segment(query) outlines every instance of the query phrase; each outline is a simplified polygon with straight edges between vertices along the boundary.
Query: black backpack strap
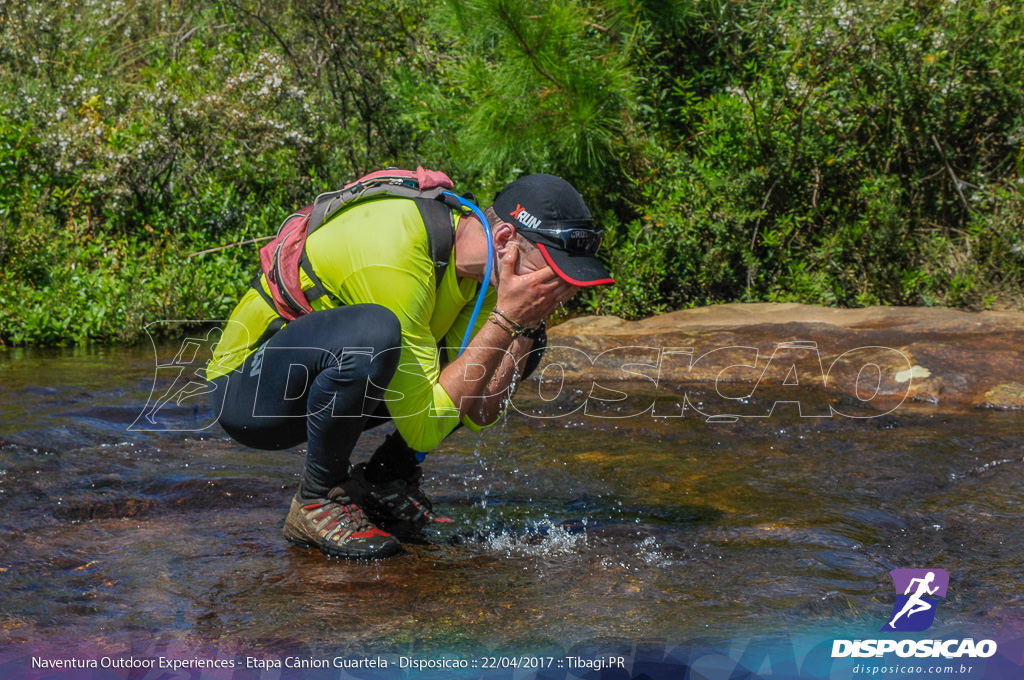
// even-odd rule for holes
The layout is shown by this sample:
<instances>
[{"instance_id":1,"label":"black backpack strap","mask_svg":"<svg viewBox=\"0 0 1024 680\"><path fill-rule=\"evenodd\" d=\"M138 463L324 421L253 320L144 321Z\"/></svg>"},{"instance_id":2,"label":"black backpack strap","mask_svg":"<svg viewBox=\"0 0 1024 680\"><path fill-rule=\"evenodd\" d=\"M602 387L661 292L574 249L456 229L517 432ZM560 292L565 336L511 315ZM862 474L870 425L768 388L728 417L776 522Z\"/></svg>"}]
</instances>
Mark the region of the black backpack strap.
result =
<instances>
[{"instance_id":1,"label":"black backpack strap","mask_svg":"<svg viewBox=\"0 0 1024 680\"><path fill-rule=\"evenodd\" d=\"M315 300L320 298L326 296L333 300L336 304L339 302L324 285L321 280L314 271L304 247L299 263L301 268L306 274L313 284L310 288L302 290L306 300L310 305Z\"/></svg>"},{"instance_id":2,"label":"black backpack strap","mask_svg":"<svg viewBox=\"0 0 1024 680\"><path fill-rule=\"evenodd\" d=\"M262 275L262 272L256 274L250 283L250 286L255 289L258 293L268 304L272 309L276 309L276 305L272 297L264 290L261 279Z\"/></svg>"},{"instance_id":3,"label":"black backpack strap","mask_svg":"<svg viewBox=\"0 0 1024 680\"><path fill-rule=\"evenodd\" d=\"M439 287L450 260L454 243L454 221L452 213L453 205L448 201L437 198L414 198L428 234L428 245L435 272L435 286ZM314 271L305 249L300 259L300 266L313 283L311 287L303 291L307 301L311 304L316 299L327 296L337 302ZM326 210L318 213L315 208L310 222L318 221L320 226L323 222L325 216L329 217L333 211Z\"/></svg>"},{"instance_id":4,"label":"black backpack strap","mask_svg":"<svg viewBox=\"0 0 1024 680\"><path fill-rule=\"evenodd\" d=\"M428 246L435 273L435 286L439 288L445 272L450 261L454 244L454 231L455 227L452 207L442 200L423 198L415 199L426 228L428 239Z\"/></svg>"},{"instance_id":5,"label":"black backpack strap","mask_svg":"<svg viewBox=\"0 0 1024 680\"><path fill-rule=\"evenodd\" d=\"M299 264L302 269L314 284L308 289L303 290L306 301L311 304L315 300L325 296L330 297L337 305L338 301L323 284L321 280L314 271L305 251L303 251ZM263 272L259 272L253 279L250 284L268 304L271 308L276 309L276 305L274 299L264 290L261 279Z\"/></svg>"}]
</instances>

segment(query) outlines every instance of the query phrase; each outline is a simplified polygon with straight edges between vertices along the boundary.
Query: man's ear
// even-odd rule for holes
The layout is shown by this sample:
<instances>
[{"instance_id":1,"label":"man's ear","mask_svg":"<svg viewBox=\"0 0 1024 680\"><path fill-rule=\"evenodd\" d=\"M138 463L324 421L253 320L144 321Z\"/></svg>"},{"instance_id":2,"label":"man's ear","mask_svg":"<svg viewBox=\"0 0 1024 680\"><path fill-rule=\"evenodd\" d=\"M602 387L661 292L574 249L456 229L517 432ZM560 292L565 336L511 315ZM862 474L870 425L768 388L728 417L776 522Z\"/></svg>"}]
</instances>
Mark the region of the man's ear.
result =
<instances>
[{"instance_id":1,"label":"man's ear","mask_svg":"<svg viewBox=\"0 0 1024 680\"><path fill-rule=\"evenodd\" d=\"M510 247L517 247L515 226L507 222L501 222L491 227L492 237L496 252L499 258L505 254Z\"/></svg>"}]
</instances>

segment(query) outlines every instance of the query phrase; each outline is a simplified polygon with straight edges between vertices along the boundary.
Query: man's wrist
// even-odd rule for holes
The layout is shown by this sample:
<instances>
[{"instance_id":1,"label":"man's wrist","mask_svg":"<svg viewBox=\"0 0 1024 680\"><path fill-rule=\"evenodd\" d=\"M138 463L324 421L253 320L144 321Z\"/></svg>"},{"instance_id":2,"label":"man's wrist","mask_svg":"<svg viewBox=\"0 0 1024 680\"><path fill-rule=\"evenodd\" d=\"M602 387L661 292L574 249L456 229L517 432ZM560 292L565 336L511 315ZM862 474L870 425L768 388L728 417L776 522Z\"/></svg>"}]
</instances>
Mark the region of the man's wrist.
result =
<instances>
[{"instance_id":1,"label":"man's wrist","mask_svg":"<svg viewBox=\"0 0 1024 680\"><path fill-rule=\"evenodd\" d=\"M502 329L514 340L523 334L526 329L519 325L513 322L509 322L507 318L493 311L488 317L488 321Z\"/></svg>"},{"instance_id":2,"label":"man's wrist","mask_svg":"<svg viewBox=\"0 0 1024 680\"><path fill-rule=\"evenodd\" d=\"M545 329L546 325L543 320L537 324L532 326L521 323L497 307L491 313L490 317L491 321L511 334L515 338L523 336L534 338Z\"/></svg>"},{"instance_id":3,"label":"man's wrist","mask_svg":"<svg viewBox=\"0 0 1024 680\"><path fill-rule=\"evenodd\" d=\"M526 329L521 335L532 340L535 340L546 332L546 321L543 320L534 327Z\"/></svg>"}]
</instances>

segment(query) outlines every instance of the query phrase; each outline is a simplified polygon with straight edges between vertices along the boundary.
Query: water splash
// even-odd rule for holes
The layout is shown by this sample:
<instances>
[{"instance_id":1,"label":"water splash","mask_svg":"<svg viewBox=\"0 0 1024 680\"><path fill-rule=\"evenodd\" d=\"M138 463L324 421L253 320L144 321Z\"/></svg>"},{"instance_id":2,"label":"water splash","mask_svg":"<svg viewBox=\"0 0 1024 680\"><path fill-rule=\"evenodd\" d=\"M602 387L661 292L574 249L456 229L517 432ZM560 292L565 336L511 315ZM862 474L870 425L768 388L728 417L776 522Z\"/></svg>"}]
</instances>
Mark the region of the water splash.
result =
<instances>
[{"instance_id":1,"label":"water splash","mask_svg":"<svg viewBox=\"0 0 1024 680\"><path fill-rule=\"evenodd\" d=\"M504 553L508 557L538 557L545 558L580 555L588 546L585 519L578 522L556 522L548 518L538 521L518 525L503 523L491 528L483 537L483 543L491 550Z\"/></svg>"}]
</instances>

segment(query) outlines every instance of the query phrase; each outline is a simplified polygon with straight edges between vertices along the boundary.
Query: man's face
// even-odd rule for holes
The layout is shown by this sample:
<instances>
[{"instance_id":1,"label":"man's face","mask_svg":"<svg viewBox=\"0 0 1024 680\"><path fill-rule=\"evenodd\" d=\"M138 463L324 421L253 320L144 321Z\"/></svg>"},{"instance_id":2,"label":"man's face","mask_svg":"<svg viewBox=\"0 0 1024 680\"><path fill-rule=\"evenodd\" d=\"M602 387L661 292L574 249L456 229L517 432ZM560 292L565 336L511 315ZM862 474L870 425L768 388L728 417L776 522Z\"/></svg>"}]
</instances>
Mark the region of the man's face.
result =
<instances>
[{"instance_id":1,"label":"man's face","mask_svg":"<svg viewBox=\"0 0 1024 680\"><path fill-rule=\"evenodd\" d=\"M551 268L538 247L533 243L521 236L517 236L516 240L519 245L519 256L516 274L522 276L536 271ZM578 293L581 288L562 283L565 287L562 302L566 302Z\"/></svg>"},{"instance_id":2,"label":"man's face","mask_svg":"<svg viewBox=\"0 0 1024 680\"><path fill-rule=\"evenodd\" d=\"M517 236L517 242L519 245L519 258L516 271L517 275L523 275L544 269L549 267L547 262L544 258L539 248L534 244L521 236Z\"/></svg>"}]
</instances>

